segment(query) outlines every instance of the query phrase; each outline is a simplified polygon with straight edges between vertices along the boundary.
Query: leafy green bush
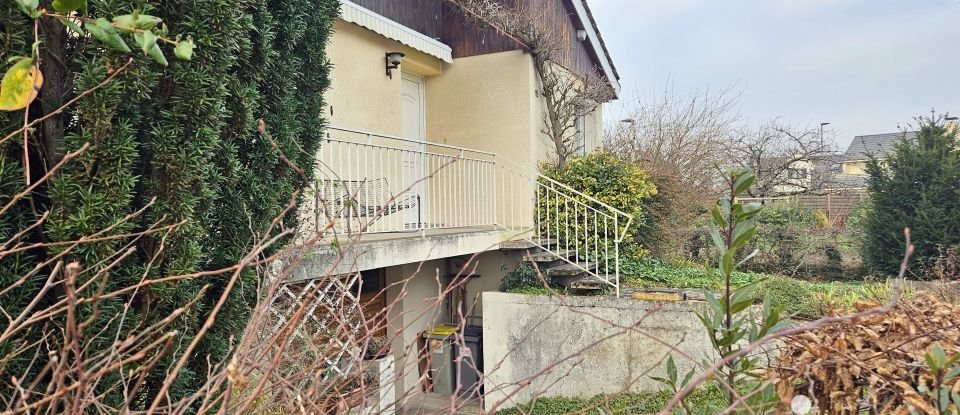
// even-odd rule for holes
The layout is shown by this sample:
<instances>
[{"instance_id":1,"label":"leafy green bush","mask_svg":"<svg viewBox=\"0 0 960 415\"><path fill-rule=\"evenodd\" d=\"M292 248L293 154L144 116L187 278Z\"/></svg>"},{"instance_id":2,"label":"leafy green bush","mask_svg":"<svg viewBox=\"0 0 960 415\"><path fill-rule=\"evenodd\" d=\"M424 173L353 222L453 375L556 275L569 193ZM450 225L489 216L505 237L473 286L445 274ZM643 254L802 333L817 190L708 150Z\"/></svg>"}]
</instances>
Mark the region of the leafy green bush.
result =
<instances>
[{"instance_id":1,"label":"leafy green bush","mask_svg":"<svg viewBox=\"0 0 960 415\"><path fill-rule=\"evenodd\" d=\"M912 262L922 264L936 256L938 247L960 245L960 164L960 147L958 143L957 131L946 127L941 119L921 118L919 131L912 140L903 139L894 147L892 156L886 160L872 159L867 163L868 189L873 206L865 222L866 235L865 260L869 266L879 272L895 274L899 268L905 246L903 231L906 227L911 228L915 249Z\"/></svg>"},{"instance_id":2,"label":"leafy green bush","mask_svg":"<svg viewBox=\"0 0 960 415\"><path fill-rule=\"evenodd\" d=\"M757 223L761 225L776 226L788 226L809 227L818 226L817 216L814 210L804 208L792 201L785 201L765 204L762 210L757 216Z\"/></svg>"},{"instance_id":3,"label":"leafy green bush","mask_svg":"<svg viewBox=\"0 0 960 415\"><path fill-rule=\"evenodd\" d=\"M667 172L655 170L649 174L658 191L649 202L647 220L641 229L638 238L645 248L649 250L651 255L666 259L683 259L691 244L690 235L691 226L705 225L709 207L713 201L710 193L691 185L688 181L676 175L674 171Z\"/></svg>"},{"instance_id":4,"label":"leafy green bush","mask_svg":"<svg viewBox=\"0 0 960 415\"><path fill-rule=\"evenodd\" d=\"M506 273L499 287L500 292L507 292L540 293L539 290L547 290L543 282L531 265L525 262L519 264L516 268ZM505 266L503 269L506 270Z\"/></svg>"},{"instance_id":5,"label":"leafy green bush","mask_svg":"<svg viewBox=\"0 0 960 415\"><path fill-rule=\"evenodd\" d=\"M815 318L822 315L822 309L820 305L813 285L809 283L795 279L779 276L773 276L764 280L758 292L769 301L771 305L783 307L789 314L809 318Z\"/></svg>"},{"instance_id":6,"label":"leafy green bush","mask_svg":"<svg viewBox=\"0 0 960 415\"><path fill-rule=\"evenodd\" d=\"M230 267L246 256L256 241L297 225L295 210L283 217L283 226L271 226L271 221L288 207L292 194L310 181L323 127L324 92L329 84L329 63L325 50L340 4L334 0L309 2L201 0L181 1L102 0L89 2L43 1L42 6L89 3L70 17L96 19L131 13L160 17L165 24L153 30L194 38L197 46L190 61L172 59L165 65L95 43L96 36L71 34L54 19L44 17L37 45L33 43L34 22L14 4L32 3L5 1L0 6L0 27L5 34L1 56L29 56L40 45L46 81L36 102L26 111L31 120L48 119L32 130L27 157L14 141L0 142L0 203L11 203L0 217L0 239L10 246L29 247L20 254L0 257L0 286L9 291L0 299L0 306L14 317L39 294L42 305L64 301L64 289L45 290L35 277L20 285L17 280L35 267L41 275L56 275L55 263L77 261L89 270L76 278L93 296L101 279L107 293L166 276L197 274L194 278L176 279L100 300L79 315L93 344L85 350L104 350L194 301L171 325L179 334L171 351L159 361L130 404L134 411L149 403L230 284L229 274L204 272ZM166 396L172 402L201 388L213 366L225 361L246 327L251 304L257 300L257 274L248 268L240 276L213 325L197 345ZM31 375L43 371L52 355L19 355L4 363L4 376L31 383ZM67 152L75 152L90 144L87 150L18 202L8 198L26 189L24 171L28 163L34 180L51 171ZM50 321L17 339L25 344L65 343L61 322ZM114 380L96 380L104 389L104 405L119 408L124 402ZM0 112L0 130L5 135L24 125L24 112ZM16 396L16 388L5 380L0 390L3 396ZM257 131L260 118L273 139L270 143ZM288 161L307 170L305 178L286 165ZM58 115L53 111L72 99L79 99ZM180 223L168 233L155 229ZM261 253L266 258L281 244ZM128 42L139 38L125 33ZM125 65L131 55L138 61Z\"/></svg>"},{"instance_id":7,"label":"leafy green bush","mask_svg":"<svg viewBox=\"0 0 960 415\"><path fill-rule=\"evenodd\" d=\"M856 204L848 214L843 223L843 228L839 235L840 242L839 248L850 255L855 256L861 260L866 243L866 232L865 227L867 219L871 213L872 205L870 198L865 198Z\"/></svg>"},{"instance_id":8,"label":"leafy green bush","mask_svg":"<svg viewBox=\"0 0 960 415\"><path fill-rule=\"evenodd\" d=\"M788 274L809 277L852 278L862 275L858 250L849 248L850 244L840 230L830 227L822 211L803 208L792 202L778 202L765 205L763 211L757 215L758 233L747 249L739 253L741 259L754 250L758 252L752 260L744 264L744 270L776 274ZM717 253L705 226L687 231L688 244L683 254L699 263L714 257Z\"/></svg>"},{"instance_id":9,"label":"leafy green bush","mask_svg":"<svg viewBox=\"0 0 960 415\"><path fill-rule=\"evenodd\" d=\"M541 165L542 174L633 216L633 220L621 245L621 255L636 255L644 252L638 237L647 220L649 203L652 197L657 194L657 189L646 173L637 165L608 152L602 151L570 159L564 170L549 164ZM561 223L569 219L571 235L580 235L584 239L583 246L596 246L592 235L597 234L611 241L620 230L614 228L612 222L606 229L592 220L593 216L582 212L569 213L562 201L558 204L557 200L542 193L537 205L540 212L551 211L560 218ZM590 203L584 198L579 198L585 203ZM618 223L622 228L627 223Z\"/></svg>"}]
</instances>

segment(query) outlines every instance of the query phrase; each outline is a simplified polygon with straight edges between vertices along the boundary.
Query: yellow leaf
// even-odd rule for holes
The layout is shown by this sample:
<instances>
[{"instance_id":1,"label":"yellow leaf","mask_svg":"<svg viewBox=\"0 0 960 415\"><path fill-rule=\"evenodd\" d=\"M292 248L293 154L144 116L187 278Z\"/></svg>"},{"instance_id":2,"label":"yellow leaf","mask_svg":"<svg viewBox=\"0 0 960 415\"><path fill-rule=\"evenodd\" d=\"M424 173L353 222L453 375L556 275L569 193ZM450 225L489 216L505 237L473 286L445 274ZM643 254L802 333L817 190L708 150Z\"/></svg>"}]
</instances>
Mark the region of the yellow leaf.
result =
<instances>
[{"instance_id":1,"label":"yellow leaf","mask_svg":"<svg viewBox=\"0 0 960 415\"><path fill-rule=\"evenodd\" d=\"M43 82L43 77L31 58L25 58L18 61L11 67L7 71L0 82L0 110L5 111L13 111L25 108L35 99Z\"/></svg>"}]
</instances>

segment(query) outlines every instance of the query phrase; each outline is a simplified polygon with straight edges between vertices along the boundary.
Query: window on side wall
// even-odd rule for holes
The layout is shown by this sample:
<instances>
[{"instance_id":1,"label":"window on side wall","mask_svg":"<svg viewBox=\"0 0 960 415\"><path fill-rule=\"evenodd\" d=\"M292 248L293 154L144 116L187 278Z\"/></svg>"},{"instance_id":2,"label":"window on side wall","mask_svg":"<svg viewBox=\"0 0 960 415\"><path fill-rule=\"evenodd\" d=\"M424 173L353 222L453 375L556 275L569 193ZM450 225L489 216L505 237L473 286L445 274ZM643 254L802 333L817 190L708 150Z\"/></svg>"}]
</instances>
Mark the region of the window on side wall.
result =
<instances>
[{"instance_id":1,"label":"window on side wall","mask_svg":"<svg viewBox=\"0 0 960 415\"><path fill-rule=\"evenodd\" d=\"M574 153L580 156L586 155L586 117L581 115L575 119Z\"/></svg>"}]
</instances>

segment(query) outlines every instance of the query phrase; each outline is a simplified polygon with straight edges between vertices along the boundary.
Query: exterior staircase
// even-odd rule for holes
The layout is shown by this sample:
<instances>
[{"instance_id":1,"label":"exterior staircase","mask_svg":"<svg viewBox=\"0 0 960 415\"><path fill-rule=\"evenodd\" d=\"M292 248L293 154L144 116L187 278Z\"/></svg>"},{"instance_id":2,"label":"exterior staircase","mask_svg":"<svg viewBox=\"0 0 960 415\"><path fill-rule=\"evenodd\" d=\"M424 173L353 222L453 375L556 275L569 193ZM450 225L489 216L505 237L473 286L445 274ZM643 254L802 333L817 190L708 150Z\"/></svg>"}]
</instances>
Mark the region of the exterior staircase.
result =
<instances>
[{"instance_id":1,"label":"exterior staircase","mask_svg":"<svg viewBox=\"0 0 960 415\"><path fill-rule=\"evenodd\" d=\"M585 290L599 290L611 286L620 297L620 248L634 218L630 215L574 188L496 155L495 194L509 196L506 206L499 216L498 227L518 232L514 239L500 243L500 249L504 251L519 251L523 256L523 261L535 264L551 282L568 289ZM516 218L531 217L533 225L509 226L517 223ZM528 191L533 193L532 200L521 196ZM515 181L521 184L514 186Z\"/></svg>"},{"instance_id":2,"label":"exterior staircase","mask_svg":"<svg viewBox=\"0 0 960 415\"><path fill-rule=\"evenodd\" d=\"M599 263L579 260L575 251L562 249L552 251L547 249L556 249L558 240L534 239L504 242L500 244L500 250L506 252L516 252L522 255L523 261L535 266L541 273L547 281L571 290L585 290L594 291L603 289L610 284L597 275Z\"/></svg>"}]
</instances>

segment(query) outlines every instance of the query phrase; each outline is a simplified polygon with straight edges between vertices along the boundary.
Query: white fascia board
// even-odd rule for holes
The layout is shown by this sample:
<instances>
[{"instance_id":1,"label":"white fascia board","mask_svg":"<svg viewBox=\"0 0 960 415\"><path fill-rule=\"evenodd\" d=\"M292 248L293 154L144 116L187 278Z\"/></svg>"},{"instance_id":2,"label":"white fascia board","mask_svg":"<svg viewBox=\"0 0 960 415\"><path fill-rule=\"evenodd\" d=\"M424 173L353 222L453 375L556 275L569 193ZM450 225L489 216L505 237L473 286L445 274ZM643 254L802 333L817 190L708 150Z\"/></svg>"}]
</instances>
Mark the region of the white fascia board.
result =
<instances>
[{"instance_id":1,"label":"white fascia board","mask_svg":"<svg viewBox=\"0 0 960 415\"><path fill-rule=\"evenodd\" d=\"M383 36L396 41L448 63L453 63L452 50L448 45L427 36L399 23L348 0L341 0L341 20L359 25Z\"/></svg>"},{"instance_id":2,"label":"white fascia board","mask_svg":"<svg viewBox=\"0 0 960 415\"><path fill-rule=\"evenodd\" d=\"M603 71L614 91L617 96L619 96L621 89L619 82L616 78L611 64L607 55L599 41L599 37L596 30L590 18L585 9L581 0L574 0L570 2L573 3L575 10L587 33L587 37L600 60Z\"/></svg>"}]
</instances>

